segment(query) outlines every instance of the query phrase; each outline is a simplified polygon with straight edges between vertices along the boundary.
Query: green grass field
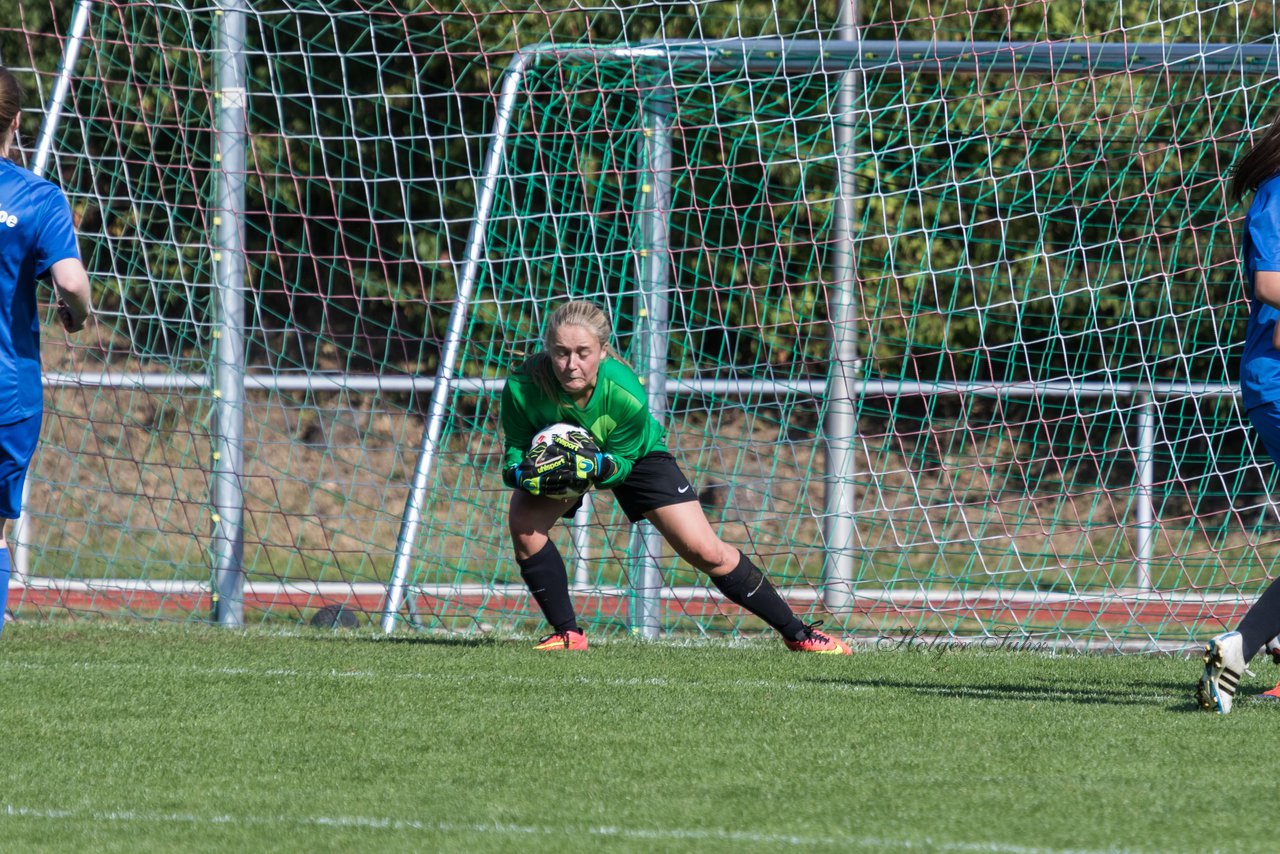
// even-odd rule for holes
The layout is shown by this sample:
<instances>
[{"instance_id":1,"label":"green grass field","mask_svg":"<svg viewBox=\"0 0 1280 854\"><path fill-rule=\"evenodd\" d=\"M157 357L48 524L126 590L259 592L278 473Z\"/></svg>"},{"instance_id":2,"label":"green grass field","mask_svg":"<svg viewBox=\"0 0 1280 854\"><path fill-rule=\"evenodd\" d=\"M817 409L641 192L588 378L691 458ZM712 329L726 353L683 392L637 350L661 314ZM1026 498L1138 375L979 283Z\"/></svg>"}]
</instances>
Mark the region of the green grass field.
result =
<instances>
[{"instance_id":1,"label":"green grass field","mask_svg":"<svg viewBox=\"0 0 1280 854\"><path fill-rule=\"evenodd\" d=\"M771 641L676 646L617 640L577 655L534 654L524 642L298 631L289 634L167 626L25 623L7 626L0 644L0 725L5 733L0 776L0 849L19 851L562 851L566 850L691 851L1191 852L1273 850L1270 738L1280 724L1280 706L1243 698L1225 719L1197 711L1190 698L1200 663L1186 658L1112 657L950 649L868 650L849 658L792 655ZM1245 694L1269 688L1276 669L1260 659Z\"/></svg>"}]
</instances>

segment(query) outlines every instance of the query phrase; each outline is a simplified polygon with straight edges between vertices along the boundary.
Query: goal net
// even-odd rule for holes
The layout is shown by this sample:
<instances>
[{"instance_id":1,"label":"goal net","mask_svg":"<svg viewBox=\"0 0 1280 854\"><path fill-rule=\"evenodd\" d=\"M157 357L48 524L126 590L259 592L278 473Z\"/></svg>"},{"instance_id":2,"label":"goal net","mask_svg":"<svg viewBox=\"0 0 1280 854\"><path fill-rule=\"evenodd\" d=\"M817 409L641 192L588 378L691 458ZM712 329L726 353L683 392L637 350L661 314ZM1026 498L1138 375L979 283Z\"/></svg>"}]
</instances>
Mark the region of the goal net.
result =
<instances>
[{"instance_id":1,"label":"goal net","mask_svg":"<svg viewBox=\"0 0 1280 854\"><path fill-rule=\"evenodd\" d=\"M248 13L247 383L244 444L246 620L302 621L326 604L378 617L400 551L410 619L428 629L537 631L541 617L525 594L507 542L497 401L501 378L535 348L548 311L565 298L595 299L616 317L618 350L647 378L676 453L719 535L756 559L805 617L860 637L982 637L1110 648L1179 647L1232 621L1266 581L1277 543L1272 468L1243 423L1233 383L1243 325L1237 229L1242 210L1225 197L1223 175L1252 130L1270 121L1275 57L1234 15L1111 8L1045 3L953 14L871 3L854 44L830 9L779 9L757 20L698 3L687 12L539 7L523 16L347 11L282 2ZM215 391L209 378L218 327L211 205L215 178L216 16L171 5L97 5L50 169L72 196L103 312L100 329L68 346L49 334L50 418L29 505L31 565L18 614L113 612L204 619L208 612ZM606 493L558 534L582 617L594 633L634 630L641 612L661 634L733 635L763 630L620 513ZM420 466L434 380L450 350L450 317L462 323L429 469ZM24 26L20 59L43 95L53 81L47 39ZM406 505L419 508L422 522L397 549Z\"/></svg>"}]
</instances>

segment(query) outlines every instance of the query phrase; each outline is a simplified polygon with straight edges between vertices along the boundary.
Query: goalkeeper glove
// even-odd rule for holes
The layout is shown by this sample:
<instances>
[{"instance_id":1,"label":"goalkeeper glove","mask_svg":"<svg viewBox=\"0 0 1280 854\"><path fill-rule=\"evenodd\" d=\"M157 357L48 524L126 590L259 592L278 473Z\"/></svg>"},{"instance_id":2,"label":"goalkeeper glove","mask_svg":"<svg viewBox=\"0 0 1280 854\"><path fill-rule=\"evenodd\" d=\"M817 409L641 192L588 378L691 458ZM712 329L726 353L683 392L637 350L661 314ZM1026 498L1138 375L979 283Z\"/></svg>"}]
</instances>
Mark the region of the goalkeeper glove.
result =
<instances>
[{"instance_id":1,"label":"goalkeeper glove","mask_svg":"<svg viewBox=\"0 0 1280 854\"><path fill-rule=\"evenodd\" d=\"M552 444L572 453L585 456L591 456L600 452L599 448L591 437L584 431L580 433L576 432L570 433L558 433L552 437Z\"/></svg>"},{"instance_id":2,"label":"goalkeeper glove","mask_svg":"<svg viewBox=\"0 0 1280 854\"><path fill-rule=\"evenodd\" d=\"M577 438L571 435L560 434L553 438L553 444L569 452L576 457L576 469L579 475L589 480L593 485L616 475L618 469L617 461L612 455L601 451L597 445L588 438Z\"/></svg>"},{"instance_id":3,"label":"goalkeeper glove","mask_svg":"<svg viewBox=\"0 0 1280 854\"><path fill-rule=\"evenodd\" d=\"M532 449L523 461L503 474L509 484L536 496L557 494L569 490L580 491L590 484L590 480L582 459L573 453L556 449L555 453L544 444Z\"/></svg>"},{"instance_id":4,"label":"goalkeeper glove","mask_svg":"<svg viewBox=\"0 0 1280 854\"><path fill-rule=\"evenodd\" d=\"M598 452L589 456L579 455L579 462L577 467L592 484L597 484L614 476L618 470L617 460L610 454L603 452Z\"/></svg>"}]
</instances>

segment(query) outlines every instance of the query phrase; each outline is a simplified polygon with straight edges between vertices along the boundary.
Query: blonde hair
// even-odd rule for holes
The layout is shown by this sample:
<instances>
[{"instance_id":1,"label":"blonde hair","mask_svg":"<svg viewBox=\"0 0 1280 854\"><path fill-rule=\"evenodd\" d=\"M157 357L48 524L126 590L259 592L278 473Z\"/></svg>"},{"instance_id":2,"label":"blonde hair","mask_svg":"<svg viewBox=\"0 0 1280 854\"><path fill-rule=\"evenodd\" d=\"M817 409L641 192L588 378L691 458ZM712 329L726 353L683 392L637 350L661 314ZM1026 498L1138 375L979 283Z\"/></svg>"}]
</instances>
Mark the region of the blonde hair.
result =
<instances>
[{"instance_id":1,"label":"blonde hair","mask_svg":"<svg viewBox=\"0 0 1280 854\"><path fill-rule=\"evenodd\" d=\"M571 301L562 304L553 312L544 331L543 340L544 352L549 352L553 349L556 335L560 328L567 325L577 326L585 329L592 333L607 352L612 335L612 324L607 314L597 304L587 301Z\"/></svg>"},{"instance_id":2,"label":"blonde hair","mask_svg":"<svg viewBox=\"0 0 1280 854\"><path fill-rule=\"evenodd\" d=\"M0 65L0 155L6 155L9 147L13 141L12 126L15 119L20 114L24 92L17 78L7 67Z\"/></svg>"},{"instance_id":3,"label":"blonde hair","mask_svg":"<svg viewBox=\"0 0 1280 854\"><path fill-rule=\"evenodd\" d=\"M609 357L617 359L626 365L612 350L610 342L613 334L612 323L607 313L592 301L569 301L558 306L550 316L543 334L543 350L530 358L527 364L531 374L541 390L550 397L560 392L560 385L553 370L550 352L553 348L557 333L561 327L568 325L580 327L592 333Z\"/></svg>"}]
</instances>

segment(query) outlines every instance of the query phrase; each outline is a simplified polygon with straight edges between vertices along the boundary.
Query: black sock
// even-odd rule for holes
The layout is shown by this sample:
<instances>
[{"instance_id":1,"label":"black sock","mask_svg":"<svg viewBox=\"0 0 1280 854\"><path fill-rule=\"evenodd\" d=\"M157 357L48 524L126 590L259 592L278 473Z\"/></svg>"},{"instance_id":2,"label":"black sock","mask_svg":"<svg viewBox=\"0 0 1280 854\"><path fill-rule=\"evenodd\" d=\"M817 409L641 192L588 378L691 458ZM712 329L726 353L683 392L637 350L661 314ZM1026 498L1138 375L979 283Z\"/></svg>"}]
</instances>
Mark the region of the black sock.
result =
<instances>
[{"instance_id":1,"label":"black sock","mask_svg":"<svg viewBox=\"0 0 1280 854\"><path fill-rule=\"evenodd\" d=\"M1237 629L1242 636L1242 645L1246 663L1271 639L1280 633L1280 579L1276 579L1250 608Z\"/></svg>"},{"instance_id":2,"label":"black sock","mask_svg":"<svg viewBox=\"0 0 1280 854\"><path fill-rule=\"evenodd\" d=\"M805 626L795 615L761 571L753 565L745 555L740 553L740 560L736 568L725 576L711 576L712 583L731 601L749 611L764 621L790 641L803 640L808 634Z\"/></svg>"},{"instance_id":3,"label":"black sock","mask_svg":"<svg viewBox=\"0 0 1280 854\"><path fill-rule=\"evenodd\" d=\"M529 558L517 561L521 570L521 575L548 622L557 633L568 631L579 631L568 586L567 571L561 555L553 543L549 540L543 549Z\"/></svg>"}]
</instances>

